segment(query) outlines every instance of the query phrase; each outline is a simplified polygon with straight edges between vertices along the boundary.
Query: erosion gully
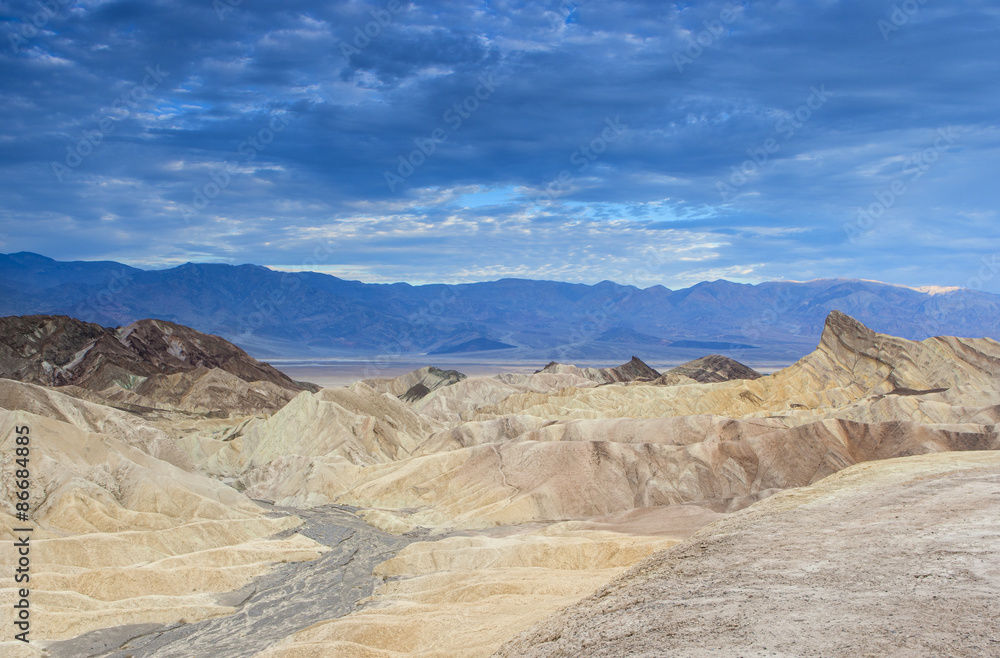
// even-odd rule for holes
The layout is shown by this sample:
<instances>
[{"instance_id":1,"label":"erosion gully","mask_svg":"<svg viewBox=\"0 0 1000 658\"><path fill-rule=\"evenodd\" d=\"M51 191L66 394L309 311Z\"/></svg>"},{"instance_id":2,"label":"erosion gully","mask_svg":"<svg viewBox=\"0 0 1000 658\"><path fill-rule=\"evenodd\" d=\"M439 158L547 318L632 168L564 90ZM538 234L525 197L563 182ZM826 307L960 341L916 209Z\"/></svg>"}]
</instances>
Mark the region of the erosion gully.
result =
<instances>
[{"instance_id":1,"label":"erosion gully","mask_svg":"<svg viewBox=\"0 0 1000 658\"><path fill-rule=\"evenodd\" d=\"M275 536L281 538L297 532L331 548L317 560L284 564L259 577L241 589L217 596L219 603L237 608L235 613L194 623L156 624L136 624L101 629L49 645L46 652L55 658L165 658L215 655L236 658L252 656L299 630L321 621L339 618L359 609L361 602L371 595L381 580L371 573L376 565L392 557L410 543L427 539L426 534L391 535L369 525L354 514L354 508L336 505L305 509L283 508L256 501L277 516L293 514L303 519L304 525Z\"/></svg>"}]
</instances>

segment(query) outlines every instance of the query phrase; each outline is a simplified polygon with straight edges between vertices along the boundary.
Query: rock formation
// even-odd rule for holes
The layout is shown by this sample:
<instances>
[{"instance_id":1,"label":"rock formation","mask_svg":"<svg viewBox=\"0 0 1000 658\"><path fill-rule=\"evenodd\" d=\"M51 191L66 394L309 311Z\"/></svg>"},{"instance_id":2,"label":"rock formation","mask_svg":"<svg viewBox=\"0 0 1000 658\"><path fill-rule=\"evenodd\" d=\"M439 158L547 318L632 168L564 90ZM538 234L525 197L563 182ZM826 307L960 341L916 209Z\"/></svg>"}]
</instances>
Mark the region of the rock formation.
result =
<instances>
[{"instance_id":1,"label":"rock formation","mask_svg":"<svg viewBox=\"0 0 1000 658\"><path fill-rule=\"evenodd\" d=\"M575 374L600 384L637 381L653 381L660 377L660 373L647 365L637 357L633 356L629 362L616 367L598 369L594 368L584 368L551 362L537 373Z\"/></svg>"},{"instance_id":2,"label":"rock formation","mask_svg":"<svg viewBox=\"0 0 1000 658\"><path fill-rule=\"evenodd\" d=\"M751 380L761 378L761 374L745 365L725 356L717 355L709 355L673 368L654 380L653 383L667 386L695 383L714 383L744 379Z\"/></svg>"},{"instance_id":3,"label":"rock formation","mask_svg":"<svg viewBox=\"0 0 1000 658\"><path fill-rule=\"evenodd\" d=\"M107 434L94 433L65 422L23 411L0 410L0 467L4 472L0 518L0 541L10 548L15 528L26 525L13 517L14 479L5 475L14 472L15 427L29 426L31 439L30 523L37 528L31 535L31 580L34 638L66 639L91 630L121 624L191 621L235 612L233 605L221 605L214 595L239 588L270 569L272 562L315 559L325 548L301 536L270 541L266 538L301 524L295 517L267 518L261 508L230 487L202 475L187 472ZM12 570L0 575L0 604L9 609L16 589ZM73 414L73 404L83 404L54 392L49 402L63 414ZM104 422L110 431L124 430L96 412L88 422ZM14 387L32 386L11 382Z\"/></svg>"},{"instance_id":4,"label":"rock formation","mask_svg":"<svg viewBox=\"0 0 1000 658\"><path fill-rule=\"evenodd\" d=\"M407 402L416 402L438 388L454 384L466 379L465 375L455 370L444 371L433 366L429 366L392 379L374 379L364 380L365 384L381 392L393 395Z\"/></svg>"},{"instance_id":5,"label":"rock formation","mask_svg":"<svg viewBox=\"0 0 1000 658\"><path fill-rule=\"evenodd\" d=\"M469 378L436 390L387 414L349 404L352 421L333 421L312 406L290 406L256 430L252 442L232 441L221 451L201 447L232 466L224 474L235 478L255 496L295 505L337 502L382 510L377 517L393 527L484 527L619 514L631 509L694 504L718 512L738 510L781 489L808 485L855 463L937 451L1000 449L994 425L1000 396L996 375L1000 370L1000 344L988 339L935 338L918 343L876 334L843 314L831 314L818 350L794 365L768 377L676 386L632 380L628 386L598 385L596 379L609 373L553 364L533 375ZM644 371L639 360L614 370L620 375L637 376ZM394 385L398 390L428 374L417 371ZM545 388L536 378L564 378L560 386ZM336 426L357 428L335 440L329 432ZM354 386L350 395L373 396L373 388ZM748 374L726 361L722 370ZM274 445L268 453L257 453L256 445Z\"/></svg>"},{"instance_id":6,"label":"rock formation","mask_svg":"<svg viewBox=\"0 0 1000 658\"><path fill-rule=\"evenodd\" d=\"M942 336L916 342L879 334L842 313L832 313L814 352L768 377L718 355L685 364L661 375L636 358L616 368L594 369L552 363L536 373L470 377L429 367L392 379L369 380L344 387L309 391L218 339L155 320L115 330L61 318L0 319L0 424L0 468L11 469L13 427L28 423L37 439L32 459L39 623L55 655L89 655L104 638L132 637L124 624L148 624L135 655L184 655L186 622L200 639L224 638L232 655L293 656L620 655L717 649L720 654L767 647L785 655L836 654L840 646L861 646L870 654L972 655L996 636L990 601L996 586L1000 480L1000 342ZM293 597L310 583L307 622L279 631L257 619L276 597ZM12 534L14 490L5 476L0 507L0 540ZM285 561L304 561L286 588L268 589ZM297 513L308 519L340 518L341 524L310 526L307 540ZM0 604L8 607L15 583L0 574ZM106 637L79 634L112 626ZM296 617L290 604L281 623Z\"/></svg>"},{"instance_id":7,"label":"rock formation","mask_svg":"<svg viewBox=\"0 0 1000 658\"><path fill-rule=\"evenodd\" d=\"M495 654L499 658L667 655L993 655L1000 640L1000 620L995 613L994 593L1000 585L1000 544L995 539L1000 520L995 502L1000 493L1000 452L938 454L858 465L806 488L784 492L714 524L674 548L651 557L577 604L570 606L511 641Z\"/></svg>"},{"instance_id":8,"label":"rock formation","mask_svg":"<svg viewBox=\"0 0 1000 658\"><path fill-rule=\"evenodd\" d=\"M298 393L311 386L297 383L269 365L258 361L227 341L163 320L143 320L118 329L109 329L63 316L0 317L0 377L50 386L69 387L68 392L108 401L127 408L168 408L196 412L218 412L242 414L277 410Z\"/></svg>"}]
</instances>

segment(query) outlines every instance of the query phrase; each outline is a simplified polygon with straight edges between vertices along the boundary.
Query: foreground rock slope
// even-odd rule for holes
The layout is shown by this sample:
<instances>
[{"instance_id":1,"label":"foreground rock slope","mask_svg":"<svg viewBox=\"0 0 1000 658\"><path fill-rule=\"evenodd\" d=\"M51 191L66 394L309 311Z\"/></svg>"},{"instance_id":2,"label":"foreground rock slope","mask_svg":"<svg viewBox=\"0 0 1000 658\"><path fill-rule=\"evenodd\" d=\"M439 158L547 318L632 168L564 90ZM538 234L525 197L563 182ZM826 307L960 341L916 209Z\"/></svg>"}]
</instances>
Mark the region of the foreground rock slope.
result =
<instances>
[{"instance_id":1,"label":"foreground rock slope","mask_svg":"<svg viewBox=\"0 0 1000 658\"><path fill-rule=\"evenodd\" d=\"M714 524L678 546L647 559L622 576L510 642L495 654L498 658L673 655L890 656L986 656L1000 653L1000 619L994 609L1000 578L1000 452L935 454L854 466L809 487L784 492Z\"/></svg>"}]
</instances>

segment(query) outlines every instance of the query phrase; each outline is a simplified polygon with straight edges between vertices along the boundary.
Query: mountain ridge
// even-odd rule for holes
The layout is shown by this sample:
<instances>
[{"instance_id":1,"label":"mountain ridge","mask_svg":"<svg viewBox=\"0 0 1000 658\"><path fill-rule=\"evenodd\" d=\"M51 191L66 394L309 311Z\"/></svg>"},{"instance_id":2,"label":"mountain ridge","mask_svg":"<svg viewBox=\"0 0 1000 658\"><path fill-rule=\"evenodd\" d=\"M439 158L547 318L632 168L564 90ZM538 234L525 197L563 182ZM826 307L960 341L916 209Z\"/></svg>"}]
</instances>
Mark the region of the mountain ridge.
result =
<instances>
[{"instance_id":1,"label":"mountain ridge","mask_svg":"<svg viewBox=\"0 0 1000 658\"><path fill-rule=\"evenodd\" d=\"M296 382L266 363L259 362L240 348L217 336L202 333L185 326L161 320L140 320L124 327L110 328L60 315L0 316L0 378L61 388L66 392L84 398L130 409L152 408L190 410L206 408L224 414L227 406L243 412L274 411L303 390L317 390L314 386Z\"/></svg>"},{"instance_id":2,"label":"mountain ridge","mask_svg":"<svg viewBox=\"0 0 1000 658\"><path fill-rule=\"evenodd\" d=\"M318 356L423 355L455 346L501 343L515 346L504 353L505 360L620 361L639 351L649 358L682 362L703 356L706 348L739 360L750 355L759 363L791 362L809 352L820 336L827 314L837 309L882 332L916 340L936 335L1000 336L1000 295L967 289L919 291L910 287L852 279L737 284L720 279L673 291L659 284L642 289L607 281L593 285L511 278L469 284L369 284L314 272L283 272L256 265L188 264L161 270L143 270L111 261L62 262L28 252L0 256L0 315L64 314L106 326L122 326L143 318L162 319L220 336L260 357Z\"/></svg>"}]
</instances>

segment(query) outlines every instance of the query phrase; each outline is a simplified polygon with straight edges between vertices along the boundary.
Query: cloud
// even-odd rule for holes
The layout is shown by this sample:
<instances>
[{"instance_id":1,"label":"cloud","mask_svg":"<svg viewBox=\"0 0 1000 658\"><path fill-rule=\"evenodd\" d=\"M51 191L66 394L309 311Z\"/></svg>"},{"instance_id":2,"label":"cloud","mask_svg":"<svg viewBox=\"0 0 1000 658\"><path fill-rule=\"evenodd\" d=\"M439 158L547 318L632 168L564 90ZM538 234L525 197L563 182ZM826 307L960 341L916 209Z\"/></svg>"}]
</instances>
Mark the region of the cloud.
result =
<instances>
[{"instance_id":1,"label":"cloud","mask_svg":"<svg viewBox=\"0 0 1000 658\"><path fill-rule=\"evenodd\" d=\"M294 266L309 259L312 236L325 235L339 246L324 267L370 280L453 281L502 276L689 283L692 277L724 275L747 280L841 276L887 279L912 285L963 285L997 245L995 172L1000 162L995 114L1000 64L993 55L1000 14L987 0L924 4L886 37L879 21L892 20L893 3L844 0L805 4L784 1L676 3L615 0L575 2L340 2L236 3L220 17L210 2L137 2L67 4L14 50L38 4L7 1L0 59L0 229L6 250L31 250L62 259L112 258L138 264L215 260ZM863 215L901 183L906 187L869 222ZM167 72L161 82L140 94L149 66ZM652 270L643 259L646 247L669 255ZM816 88L830 92L826 102L809 107ZM956 138L941 149L938 131L951 129ZM71 169L61 182L52 163ZM721 195L719 182L733 186L734 194ZM390 190L386 172L401 178ZM401 158L413 171L400 176ZM276 116L288 125L272 131Z\"/></svg>"}]
</instances>

